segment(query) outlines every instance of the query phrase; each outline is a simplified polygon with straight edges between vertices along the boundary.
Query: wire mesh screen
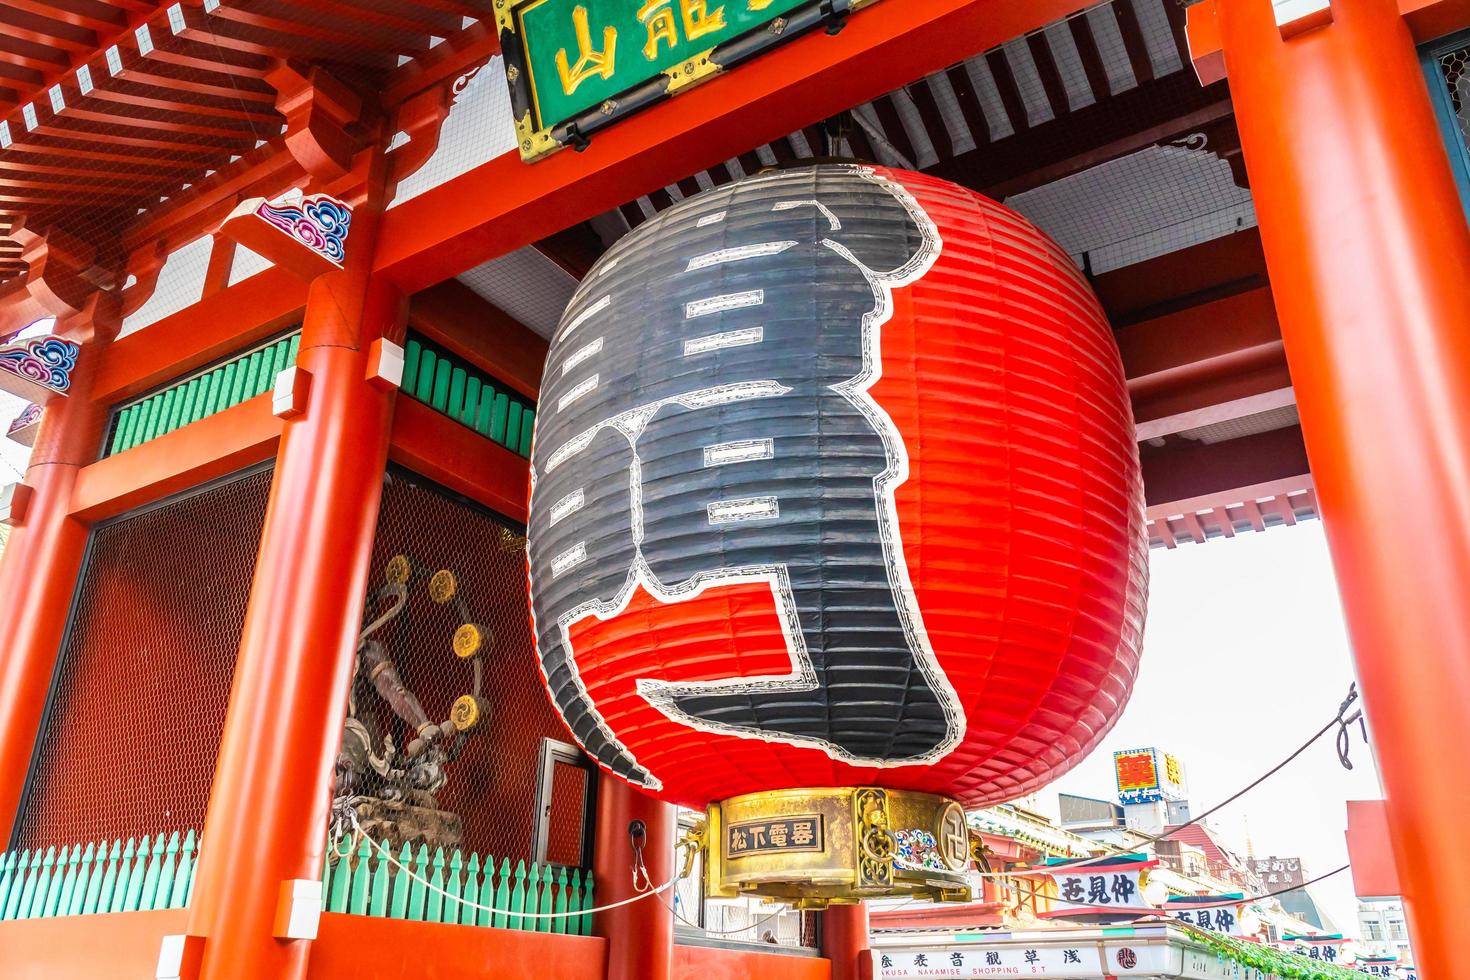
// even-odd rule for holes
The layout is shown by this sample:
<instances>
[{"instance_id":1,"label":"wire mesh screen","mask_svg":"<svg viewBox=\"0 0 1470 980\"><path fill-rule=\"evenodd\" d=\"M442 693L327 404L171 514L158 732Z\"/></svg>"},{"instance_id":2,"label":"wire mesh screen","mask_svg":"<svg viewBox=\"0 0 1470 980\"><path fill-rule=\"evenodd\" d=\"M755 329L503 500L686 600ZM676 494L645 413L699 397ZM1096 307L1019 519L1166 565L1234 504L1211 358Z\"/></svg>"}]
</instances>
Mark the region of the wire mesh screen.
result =
<instances>
[{"instance_id":1,"label":"wire mesh screen","mask_svg":"<svg viewBox=\"0 0 1470 980\"><path fill-rule=\"evenodd\" d=\"M537 815L536 794L542 738L566 740L565 729L553 713L532 655L523 538L521 531L403 471L392 470L384 487L360 646L337 771L337 807L354 809L363 828L376 839L518 859L532 857ZM571 824L548 828L559 860L581 853L581 807L562 803L563 792L550 810L553 821Z\"/></svg>"},{"instance_id":2,"label":"wire mesh screen","mask_svg":"<svg viewBox=\"0 0 1470 980\"><path fill-rule=\"evenodd\" d=\"M17 846L33 848L203 827L261 529L272 478L268 468L111 522L93 532L89 557L79 583L70 629L59 659L50 708L38 739L33 771L17 825Z\"/></svg>"},{"instance_id":3,"label":"wire mesh screen","mask_svg":"<svg viewBox=\"0 0 1470 980\"><path fill-rule=\"evenodd\" d=\"M1443 79L1455 118L1459 136L1463 144L1470 148L1470 44L1442 54L1436 59Z\"/></svg>"}]
</instances>

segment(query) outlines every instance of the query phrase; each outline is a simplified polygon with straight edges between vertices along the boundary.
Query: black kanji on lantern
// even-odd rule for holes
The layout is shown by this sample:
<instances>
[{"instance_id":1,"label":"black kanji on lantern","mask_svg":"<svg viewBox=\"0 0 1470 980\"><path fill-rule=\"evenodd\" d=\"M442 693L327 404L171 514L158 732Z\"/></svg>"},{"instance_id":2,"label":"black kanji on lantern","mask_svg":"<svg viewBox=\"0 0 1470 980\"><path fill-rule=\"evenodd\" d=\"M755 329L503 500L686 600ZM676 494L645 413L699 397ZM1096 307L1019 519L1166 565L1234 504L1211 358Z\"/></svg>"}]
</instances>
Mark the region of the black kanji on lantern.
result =
<instances>
[{"instance_id":1,"label":"black kanji on lantern","mask_svg":"<svg viewBox=\"0 0 1470 980\"><path fill-rule=\"evenodd\" d=\"M907 474L907 455L892 419L866 392L882 369L878 327L889 315L892 289L923 274L938 254L937 231L907 191L863 168L826 167L757 177L708 192L660 215L613 247L582 283L550 347L534 449L529 549L539 653L549 688L574 734L590 754L625 778L653 788L661 784L620 742L587 696L569 634L574 624L590 617L613 617L640 584L661 603L675 604L721 583L766 582L772 589L791 661L789 674L726 680L638 678L638 692L664 714L693 728L819 747L835 758L856 763L924 762L940 757L962 738L962 711L928 644L902 552L891 490Z\"/></svg>"}]
</instances>

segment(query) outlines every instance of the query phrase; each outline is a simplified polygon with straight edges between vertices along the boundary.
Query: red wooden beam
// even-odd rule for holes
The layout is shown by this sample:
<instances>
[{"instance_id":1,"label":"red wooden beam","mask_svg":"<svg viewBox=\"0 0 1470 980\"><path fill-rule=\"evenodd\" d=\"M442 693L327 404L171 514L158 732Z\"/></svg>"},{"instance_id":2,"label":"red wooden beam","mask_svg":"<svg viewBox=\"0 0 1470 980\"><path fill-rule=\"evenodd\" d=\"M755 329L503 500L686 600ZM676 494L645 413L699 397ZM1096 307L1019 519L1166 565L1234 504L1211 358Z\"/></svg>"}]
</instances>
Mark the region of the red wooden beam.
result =
<instances>
[{"instance_id":1,"label":"red wooden beam","mask_svg":"<svg viewBox=\"0 0 1470 980\"><path fill-rule=\"evenodd\" d=\"M585 153L565 151L529 167L514 154L506 154L387 212L375 265L411 293L541 237L549 231L573 225L742 152L747 147L780 137L1067 15L1086 5L1082 0L1034 0L1025 4L962 0L905 0L861 11L836 37L816 32L597 135Z\"/></svg>"},{"instance_id":2,"label":"red wooden beam","mask_svg":"<svg viewBox=\"0 0 1470 980\"><path fill-rule=\"evenodd\" d=\"M403 466L520 523L526 522L529 488L529 461L414 399L399 397L395 403L389 458Z\"/></svg>"},{"instance_id":3,"label":"red wooden beam","mask_svg":"<svg viewBox=\"0 0 1470 980\"><path fill-rule=\"evenodd\" d=\"M1091 282L1115 328L1191 307L1210 300L1266 286L1265 262L1259 233L1252 228L1097 276Z\"/></svg>"},{"instance_id":4,"label":"red wooden beam","mask_svg":"<svg viewBox=\"0 0 1470 980\"><path fill-rule=\"evenodd\" d=\"M1242 488L1287 482L1304 487L1310 486L1310 471L1299 425L1211 444L1184 441L1159 450L1145 448L1140 457L1144 478L1146 503L1150 510L1175 508L1184 509L1184 503L1208 499L1221 503L1239 503Z\"/></svg>"}]
</instances>

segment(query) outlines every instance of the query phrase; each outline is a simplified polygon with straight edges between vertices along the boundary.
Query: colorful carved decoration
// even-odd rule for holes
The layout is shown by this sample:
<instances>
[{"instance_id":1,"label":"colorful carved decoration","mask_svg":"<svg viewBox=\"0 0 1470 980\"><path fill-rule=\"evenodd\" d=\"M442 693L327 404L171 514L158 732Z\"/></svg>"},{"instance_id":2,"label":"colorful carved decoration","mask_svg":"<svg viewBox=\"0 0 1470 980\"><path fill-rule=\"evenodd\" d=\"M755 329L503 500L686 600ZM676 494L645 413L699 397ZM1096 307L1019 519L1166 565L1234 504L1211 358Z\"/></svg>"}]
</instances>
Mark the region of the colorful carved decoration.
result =
<instances>
[{"instance_id":1,"label":"colorful carved decoration","mask_svg":"<svg viewBox=\"0 0 1470 980\"><path fill-rule=\"evenodd\" d=\"M43 404L53 396L69 394L72 373L76 366L80 345L52 335L12 341L0 346L0 388L38 404Z\"/></svg>"},{"instance_id":2,"label":"colorful carved decoration","mask_svg":"<svg viewBox=\"0 0 1470 980\"><path fill-rule=\"evenodd\" d=\"M341 266L345 257L345 245L350 231L352 211L346 204L327 195L302 196L297 192L275 203L261 202L254 212L261 219L319 254L337 266Z\"/></svg>"},{"instance_id":3,"label":"colorful carved decoration","mask_svg":"<svg viewBox=\"0 0 1470 980\"><path fill-rule=\"evenodd\" d=\"M29 447L33 446L37 434L42 413L42 406L31 402L11 423L7 432L7 437L16 443Z\"/></svg>"},{"instance_id":4,"label":"colorful carved decoration","mask_svg":"<svg viewBox=\"0 0 1470 980\"><path fill-rule=\"evenodd\" d=\"M584 278L550 344L533 453L528 543L534 632L546 686L570 730L599 766L658 797L710 812L709 894L752 893L813 903L893 894L966 895L963 882L929 868L927 842L967 863L960 807L1023 796L1065 772L1100 742L1124 708L1138 666L1147 578L1147 543L1138 453L1120 356L1105 314L1069 255L1018 214L973 192L926 175L853 165L824 165L755 176L685 200L619 240ZM804 840L827 828L821 861L792 846L798 822Z\"/></svg>"}]
</instances>

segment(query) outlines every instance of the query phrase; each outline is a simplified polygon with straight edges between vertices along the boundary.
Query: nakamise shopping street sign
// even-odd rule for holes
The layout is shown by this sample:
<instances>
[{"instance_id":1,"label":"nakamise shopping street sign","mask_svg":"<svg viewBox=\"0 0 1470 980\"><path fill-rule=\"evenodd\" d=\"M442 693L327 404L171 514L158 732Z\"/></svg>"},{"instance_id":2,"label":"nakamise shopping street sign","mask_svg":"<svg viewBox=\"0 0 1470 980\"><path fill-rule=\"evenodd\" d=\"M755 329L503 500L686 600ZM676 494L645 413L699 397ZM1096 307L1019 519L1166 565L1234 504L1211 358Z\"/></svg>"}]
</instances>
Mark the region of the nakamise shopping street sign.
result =
<instances>
[{"instance_id":1,"label":"nakamise shopping street sign","mask_svg":"<svg viewBox=\"0 0 1470 980\"><path fill-rule=\"evenodd\" d=\"M1085 978L1153 974L1178 975L1178 950L1165 945L1122 944L1105 946L1094 940L1068 945L1040 945L1029 947L1009 943L957 948L873 950L875 977L881 980L896 980L900 978L1030 976L1065 978Z\"/></svg>"},{"instance_id":2,"label":"nakamise shopping street sign","mask_svg":"<svg viewBox=\"0 0 1470 980\"><path fill-rule=\"evenodd\" d=\"M819 27L836 34L849 14L878 0L496 0L496 13L521 155L530 162L567 145L585 147L592 133L625 116Z\"/></svg>"}]
</instances>

